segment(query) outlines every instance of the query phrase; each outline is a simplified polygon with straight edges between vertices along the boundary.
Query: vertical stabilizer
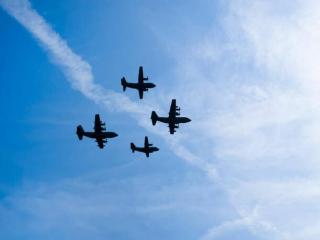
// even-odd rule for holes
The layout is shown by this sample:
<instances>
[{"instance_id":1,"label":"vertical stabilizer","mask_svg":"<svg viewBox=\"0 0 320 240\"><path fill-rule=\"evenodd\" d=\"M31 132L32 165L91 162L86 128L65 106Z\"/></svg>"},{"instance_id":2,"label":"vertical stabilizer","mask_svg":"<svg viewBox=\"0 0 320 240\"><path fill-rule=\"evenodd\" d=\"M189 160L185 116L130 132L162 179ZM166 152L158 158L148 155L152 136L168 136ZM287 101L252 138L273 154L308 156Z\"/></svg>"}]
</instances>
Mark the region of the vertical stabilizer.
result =
<instances>
[{"instance_id":1,"label":"vertical stabilizer","mask_svg":"<svg viewBox=\"0 0 320 240\"><path fill-rule=\"evenodd\" d=\"M81 125L80 124L77 128L77 129L76 133L80 141L81 140L82 140L84 133L84 131Z\"/></svg>"},{"instance_id":2,"label":"vertical stabilizer","mask_svg":"<svg viewBox=\"0 0 320 240\"><path fill-rule=\"evenodd\" d=\"M132 152L133 153L134 153L136 148L134 144L135 143L131 143L130 145Z\"/></svg>"},{"instance_id":3,"label":"vertical stabilizer","mask_svg":"<svg viewBox=\"0 0 320 240\"><path fill-rule=\"evenodd\" d=\"M158 119L158 116L155 111L152 111L151 118L153 126L154 125L155 125Z\"/></svg>"},{"instance_id":4,"label":"vertical stabilizer","mask_svg":"<svg viewBox=\"0 0 320 240\"><path fill-rule=\"evenodd\" d=\"M121 80L121 84L123 88L123 91L125 91L127 86L127 83L125 78L124 76Z\"/></svg>"}]
</instances>

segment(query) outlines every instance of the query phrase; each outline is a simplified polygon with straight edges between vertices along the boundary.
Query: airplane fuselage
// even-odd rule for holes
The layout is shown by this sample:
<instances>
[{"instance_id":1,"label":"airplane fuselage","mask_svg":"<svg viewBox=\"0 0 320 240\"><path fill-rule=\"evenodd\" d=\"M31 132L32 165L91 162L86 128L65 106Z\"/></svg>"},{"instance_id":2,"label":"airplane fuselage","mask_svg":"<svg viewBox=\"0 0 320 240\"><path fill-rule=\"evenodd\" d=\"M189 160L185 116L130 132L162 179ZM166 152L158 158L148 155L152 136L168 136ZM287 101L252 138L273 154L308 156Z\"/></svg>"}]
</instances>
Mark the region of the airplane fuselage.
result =
<instances>
[{"instance_id":1,"label":"airplane fuselage","mask_svg":"<svg viewBox=\"0 0 320 240\"><path fill-rule=\"evenodd\" d=\"M151 153L159 150L159 148L155 147L147 147L149 148L141 147L135 147L135 151L146 153Z\"/></svg>"},{"instance_id":2,"label":"airplane fuselage","mask_svg":"<svg viewBox=\"0 0 320 240\"><path fill-rule=\"evenodd\" d=\"M83 136L85 136L89 138L103 138L101 139L109 138L113 138L119 136L114 132L103 132L99 133L95 132L85 132L84 131Z\"/></svg>"},{"instance_id":3,"label":"airplane fuselage","mask_svg":"<svg viewBox=\"0 0 320 240\"><path fill-rule=\"evenodd\" d=\"M189 118L185 117L178 117L174 116L170 116L168 117L159 117L158 116L157 121L170 124L175 125L173 124L187 123L191 121Z\"/></svg>"},{"instance_id":4,"label":"airplane fuselage","mask_svg":"<svg viewBox=\"0 0 320 240\"><path fill-rule=\"evenodd\" d=\"M130 88L146 91L151 88L154 88L156 85L152 83L126 83L126 86Z\"/></svg>"}]
</instances>

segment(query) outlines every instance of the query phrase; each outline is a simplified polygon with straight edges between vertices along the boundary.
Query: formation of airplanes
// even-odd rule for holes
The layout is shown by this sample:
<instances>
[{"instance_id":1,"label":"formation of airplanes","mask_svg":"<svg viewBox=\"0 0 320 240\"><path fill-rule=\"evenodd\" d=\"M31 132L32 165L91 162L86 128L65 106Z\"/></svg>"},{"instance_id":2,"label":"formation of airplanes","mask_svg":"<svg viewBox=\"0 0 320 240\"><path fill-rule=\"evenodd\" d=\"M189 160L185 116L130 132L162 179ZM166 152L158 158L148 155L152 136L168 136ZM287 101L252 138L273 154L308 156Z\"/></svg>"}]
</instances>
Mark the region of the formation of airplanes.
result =
<instances>
[{"instance_id":1,"label":"formation of airplanes","mask_svg":"<svg viewBox=\"0 0 320 240\"><path fill-rule=\"evenodd\" d=\"M99 148L103 149L109 138L114 138L118 136L118 134L114 132L107 132L105 123L101 121L99 114L96 113L94 123L94 131L90 132L86 132L81 125L77 126L76 133L80 141L85 137L95 139ZM178 107L176 103L176 99L172 99L169 112L167 117L159 117L155 111L152 111L151 115L151 119L152 125L156 125L157 122L168 124L170 134L174 134L179 127L179 124L191 122L189 118L180 116L180 107ZM139 66L138 81L139 82L135 83L127 82L125 77L122 76L121 83L124 92L128 88L130 88L138 90L140 100L144 98L144 92L145 92L152 88L156 87L155 83L147 82L149 78L144 76L143 67ZM149 157L151 153L159 151L159 148L154 146L150 144L147 136L145 136L144 145L143 147L136 147L135 143L130 142L130 147L133 154L135 151L145 153L146 157Z\"/></svg>"}]
</instances>

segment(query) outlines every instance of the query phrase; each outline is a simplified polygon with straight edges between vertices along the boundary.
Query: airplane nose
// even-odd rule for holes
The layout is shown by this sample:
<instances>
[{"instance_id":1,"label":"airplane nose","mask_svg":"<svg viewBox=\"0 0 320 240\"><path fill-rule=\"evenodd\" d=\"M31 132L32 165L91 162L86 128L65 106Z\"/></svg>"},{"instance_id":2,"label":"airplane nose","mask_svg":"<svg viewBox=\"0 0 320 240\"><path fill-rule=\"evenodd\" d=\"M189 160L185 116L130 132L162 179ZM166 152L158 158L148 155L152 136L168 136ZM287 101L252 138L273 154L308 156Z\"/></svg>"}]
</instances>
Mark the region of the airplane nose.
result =
<instances>
[{"instance_id":1,"label":"airplane nose","mask_svg":"<svg viewBox=\"0 0 320 240\"><path fill-rule=\"evenodd\" d=\"M114 132L107 132L106 135L107 138L113 138L118 136L118 134Z\"/></svg>"}]
</instances>

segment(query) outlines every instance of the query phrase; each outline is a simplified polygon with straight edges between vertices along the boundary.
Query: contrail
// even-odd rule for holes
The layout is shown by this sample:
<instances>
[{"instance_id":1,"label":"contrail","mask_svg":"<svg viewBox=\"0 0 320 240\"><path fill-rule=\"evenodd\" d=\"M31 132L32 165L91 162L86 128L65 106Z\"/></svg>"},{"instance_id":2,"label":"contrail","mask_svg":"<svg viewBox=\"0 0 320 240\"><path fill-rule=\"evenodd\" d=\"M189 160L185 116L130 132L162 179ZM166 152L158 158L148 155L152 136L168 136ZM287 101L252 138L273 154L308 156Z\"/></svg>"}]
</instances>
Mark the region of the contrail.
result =
<instances>
[{"instance_id":1,"label":"contrail","mask_svg":"<svg viewBox=\"0 0 320 240\"><path fill-rule=\"evenodd\" d=\"M99 91L99 87L93 81L94 78L91 70L91 66L79 56L70 49L67 44L46 22L36 11L32 9L31 4L25 0L0 0L1 6L21 24L32 33L35 38L37 39L53 58L54 62L62 68L69 81L72 83L73 87L81 91L86 97L95 98L95 93Z\"/></svg>"},{"instance_id":2,"label":"contrail","mask_svg":"<svg viewBox=\"0 0 320 240\"><path fill-rule=\"evenodd\" d=\"M131 101L126 97L113 91L107 90L94 82L94 78L90 64L84 60L71 49L68 45L52 28L45 20L45 19L34 10L28 0L0 0L0 5L33 35L47 51L54 63L60 67L73 88L80 91L84 95L95 102L103 104L111 108L119 108L123 111L140 114L147 109L139 107L135 103ZM148 107L145 104L144 107Z\"/></svg>"},{"instance_id":3,"label":"contrail","mask_svg":"<svg viewBox=\"0 0 320 240\"><path fill-rule=\"evenodd\" d=\"M109 109L130 113L138 122L141 126L158 135L162 136L167 142L176 155L180 157L195 166L205 171L212 177L216 174L213 166L209 166L203 161L192 153L186 148L179 143L179 139L174 141L170 139L163 133L154 128L148 127L149 114L153 108L146 104L139 103L139 105L133 102L126 96L104 88L94 82L94 76L90 64L84 60L70 48L66 42L61 37L58 33L56 33L43 17L38 14L32 7L31 3L27 0L0 0L0 5L13 17L22 25L38 40L42 47L46 50L54 64L60 67L73 88L81 92L83 95L97 103L105 106Z\"/></svg>"}]
</instances>

